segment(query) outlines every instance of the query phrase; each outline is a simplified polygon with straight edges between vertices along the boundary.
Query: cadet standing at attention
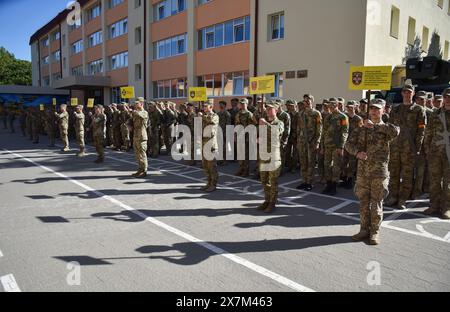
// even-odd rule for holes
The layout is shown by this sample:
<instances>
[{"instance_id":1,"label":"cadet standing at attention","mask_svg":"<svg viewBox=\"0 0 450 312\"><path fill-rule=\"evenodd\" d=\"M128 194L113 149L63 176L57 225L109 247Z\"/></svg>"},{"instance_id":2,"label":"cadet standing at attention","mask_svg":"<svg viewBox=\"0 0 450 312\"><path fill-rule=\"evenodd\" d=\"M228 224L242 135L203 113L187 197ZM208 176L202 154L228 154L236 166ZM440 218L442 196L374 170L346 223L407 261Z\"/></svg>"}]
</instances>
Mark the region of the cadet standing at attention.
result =
<instances>
[{"instance_id":1,"label":"cadet standing at attention","mask_svg":"<svg viewBox=\"0 0 450 312\"><path fill-rule=\"evenodd\" d=\"M144 104L145 100L143 98L139 98L139 100L135 102L135 109L132 114L133 128L134 129L133 146L135 157L138 163L138 171L131 176L138 178L143 178L147 176L148 165L147 154L147 144L148 140L147 131L149 117L148 112L144 110Z\"/></svg>"},{"instance_id":2,"label":"cadet standing at attention","mask_svg":"<svg viewBox=\"0 0 450 312\"><path fill-rule=\"evenodd\" d=\"M245 130L245 128L250 125L254 125L253 115L247 108L248 103L248 99L241 99L239 103L239 108L240 108L239 112L236 116L235 123L236 126L243 126ZM250 164L249 157L249 138L248 134L245 134L245 146L244 144L245 152L245 160L239 160L239 169L235 176L248 177L249 175L249 169Z\"/></svg>"},{"instance_id":3,"label":"cadet standing at attention","mask_svg":"<svg viewBox=\"0 0 450 312\"><path fill-rule=\"evenodd\" d=\"M267 213L271 213L275 210L278 197L278 180L282 163L280 150L282 137L284 130L283 122L278 119L277 116L278 104L274 101L271 100L267 102L266 107L267 119L263 118L259 119L260 128L258 141L260 146L264 146L265 152L272 157L267 160L260 158L260 177L265 195L265 200L263 204L256 209L266 212ZM265 131L265 137L261 134Z\"/></svg>"},{"instance_id":4,"label":"cadet standing at attention","mask_svg":"<svg viewBox=\"0 0 450 312\"><path fill-rule=\"evenodd\" d=\"M201 189L209 193L216 191L218 180L218 174L217 167L216 154L218 150L217 135L217 130L219 126L219 117L213 110L213 100L209 100L203 105L204 111L201 117L202 117L202 161L203 169L207 178L207 185ZM207 126L209 130L207 134L205 131ZM209 150L205 151L207 143L208 145L208 149Z\"/></svg>"},{"instance_id":5,"label":"cadet standing at attention","mask_svg":"<svg viewBox=\"0 0 450 312\"><path fill-rule=\"evenodd\" d=\"M85 152L85 140L84 138L85 130L84 126L85 122L85 116L83 112L83 107L82 105L78 105L75 109L74 113L73 113L75 120L75 131L76 135L77 143L79 146L80 151L77 154L78 157L83 157L86 155Z\"/></svg>"},{"instance_id":6,"label":"cadet standing at attention","mask_svg":"<svg viewBox=\"0 0 450 312\"><path fill-rule=\"evenodd\" d=\"M60 111L59 115L56 111L54 114L57 119L58 123L60 132L60 137L64 145L62 149L62 151L66 152L70 151L69 145L68 134L69 119L69 115L67 112L67 105L63 103L60 107Z\"/></svg>"},{"instance_id":7,"label":"cadet standing at attention","mask_svg":"<svg viewBox=\"0 0 450 312\"><path fill-rule=\"evenodd\" d=\"M104 153L104 144L106 137L106 129L107 117L104 112L103 105L96 105L94 111L95 112L92 118L92 128L94 145L96 149L98 156L97 160L95 160L95 163L103 163L105 158Z\"/></svg>"},{"instance_id":8,"label":"cadet standing at attention","mask_svg":"<svg viewBox=\"0 0 450 312\"><path fill-rule=\"evenodd\" d=\"M228 125L231 125L231 115L227 110L226 108L227 104L225 101L220 101L219 104L219 112L217 113L219 117L219 123L220 127L222 130L222 135L224 139L223 142L223 160L217 163L220 165L226 165L227 163L227 158L226 160L228 148L226 137L226 129Z\"/></svg>"},{"instance_id":9,"label":"cadet standing at attention","mask_svg":"<svg viewBox=\"0 0 450 312\"><path fill-rule=\"evenodd\" d=\"M291 119L289 114L285 111L284 112L283 107L282 108L283 103L280 99L280 101L278 101L278 107L277 118L281 121L283 122L284 127L284 131L281 140L281 154L282 162L280 172L280 176L283 176L285 168L287 155L287 147L291 129Z\"/></svg>"},{"instance_id":10,"label":"cadet standing at attention","mask_svg":"<svg viewBox=\"0 0 450 312\"><path fill-rule=\"evenodd\" d=\"M345 146L346 151L350 154L358 158L357 180L356 182L355 193L360 201L360 232L352 237L354 241L362 241L369 238L370 245L378 245L380 242L380 228L383 218L383 201L388 194L389 176L388 168L390 149L390 144L399 134L400 128L392 124L386 124L381 120L386 102L380 98L371 103L370 108L369 119L364 120L364 127L359 127L354 130Z\"/></svg>"},{"instance_id":11,"label":"cadet standing at attention","mask_svg":"<svg viewBox=\"0 0 450 312\"><path fill-rule=\"evenodd\" d=\"M322 141L324 149L320 152L324 154L324 173L327 185L322 194L334 196L336 193L337 183L339 182L344 151L344 146L348 137L349 126L348 117L338 110L338 99L330 98L329 103L331 114L327 116L324 122Z\"/></svg>"}]
</instances>

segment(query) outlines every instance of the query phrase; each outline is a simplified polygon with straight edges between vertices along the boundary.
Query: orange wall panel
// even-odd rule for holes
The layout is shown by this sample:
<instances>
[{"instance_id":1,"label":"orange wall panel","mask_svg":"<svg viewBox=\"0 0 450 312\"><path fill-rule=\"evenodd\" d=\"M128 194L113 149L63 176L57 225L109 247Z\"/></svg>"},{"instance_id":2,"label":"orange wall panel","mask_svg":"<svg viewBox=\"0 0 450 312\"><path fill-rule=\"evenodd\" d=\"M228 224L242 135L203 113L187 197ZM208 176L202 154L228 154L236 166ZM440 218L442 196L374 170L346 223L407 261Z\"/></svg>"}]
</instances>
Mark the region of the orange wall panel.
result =
<instances>
[{"instance_id":1,"label":"orange wall panel","mask_svg":"<svg viewBox=\"0 0 450 312\"><path fill-rule=\"evenodd\" d=\"M108 26L114 23L127 17L128 15L128 0L125 0L124 2L115 7L111 9L106 10L106 25Z\"/></svg>"},{"instance_id":2,"label":"orange wall panel","mask_svg":"<svg viewBox=\"0 0 450 312\"><path fill-rule=\"evenodd\" d=\"M86 63L88 63L102 58L102 45L97 45L97 46L90 48L87 49L85 53L86 53Z\"/></svg>"},{"instance_id":3,"label":"orange wall panel","mask_svg":"<svg viewBox=\"0 0 450 312\"><path fill-rule=\"evenodd\" d=\"M69 31L68 39L69 45L82 39L82 29L81 27L77 29L70 32Z\"/></svg>"},{"instance_id":4,"label":"orange wall panel","mask_svg":"<svg viewBox=\"0 0 450 312\"><path fill-rule=\"evenodd\" d=\"M109 56L117 54L123 52L128 51L128 35L122 35L106 42L106 56Z\"/></svg>"},{"instance_id":5,"label":"orange wall panel","mask_svg":"<svg viewBox=\"0 0 450 312\"><path fill-rule=\"evenodd\" d=\"M236 44L206 50L196 51L196 75L198 76L216 73L224 73L238 71L245 71L249 70L250 64L250 45L249 41L244 43Z\"/></svg>"},{"instance_id":6,"label":"orange wall panel","mask_svg":"<svg viewBox=\"0 0 450 312\"><path fill-rule=\"evenodd\" d=\"M215 0L200 6L196 10L196 28L199 29L209 26L237 18L245 16L250 15L251 9L250 4L250 0Z\"/></svg>"},{"instance_id":7,"label":"orange wall panel","mask_svg":"<svg viewBox=\"0 0 450 312\"><path fill-rule=\"evenodd\" d=\"M111 82L113 87L120 86L127 86L128 84L128 68L122 68L115 70L106 72L106 76L110 76L111 78Z\"/></svg>"},{"instance_id":8,"label":"orange wall panel","mask_svg":"<svg viewBox=\"0 0 450 312\"><path fill-rule=\"evenodd\" d=\"M51 64L51 73L53 74L61 72L61 66L60 61L58 61Z\"/></svg>"},{"instance_id":9,"label":"orange wall panel","mask_svg":"<svg viewBox=\"0 0 450 312\"><path fill-rule=\"evenodd\" d=\"M51 54L52 53L56 51L60 50L60 41L58 40L56 41L51 42L50 47Z\"/></svg>"},{"instance_id":10,"label":"orange wall panel","mask_svg":"<svg viewBox=\"0 0 450 312\"><path fill-rule=\"evenodd\" d=\"M101 21L101 17L96 17L96 18L90 21L86 24L85 25L84 24L86 37L88 37L92 34L102 29Z\"/></svg>"},{"instance_id":11,"label":"orange wall panel","mask_svg":"<svg viewBox=\"0 0 450 312\"><path fill-rule=\"evenodd\" d=\"M152 81L164 80L169 79L179 78L183 78L187 77L187 55L182 55L160 60L155 60L151 62L151 71Z\"/></svg>"},{"instance_id":12,"label":"orange wall panel","mask_svg":"<svg viewBox=\"0 0 450 312\"><path fill-rule=\"evenodd\" d=\"M50 75L50 67L47 65L43 66L41 69L41 73L42 77L45 77Z\"/></svg>"},{"instance_id":13,"label":"orange wall panel","mask_svg":"<svg viewBox=\"0 0 450 312\"><path fill-rule=\"evenodd\" d=\"M69 68L77 67L78 66L82 65L82 53L80 53L70 56L69 61Z\"/></svg>"},{"instance_id":14,"label":"orange wall panel","mask_svg":"<svg viewBox=\"0 0 450 312\"><path fill-rule=\"evenodd\" d=\"M182 34L187 33L187 12L185 11L179 14L163 19L163 20L152 23L150 27L151 29L152 42L154 42L171 37Z\"/></svg>"}]
</instances>

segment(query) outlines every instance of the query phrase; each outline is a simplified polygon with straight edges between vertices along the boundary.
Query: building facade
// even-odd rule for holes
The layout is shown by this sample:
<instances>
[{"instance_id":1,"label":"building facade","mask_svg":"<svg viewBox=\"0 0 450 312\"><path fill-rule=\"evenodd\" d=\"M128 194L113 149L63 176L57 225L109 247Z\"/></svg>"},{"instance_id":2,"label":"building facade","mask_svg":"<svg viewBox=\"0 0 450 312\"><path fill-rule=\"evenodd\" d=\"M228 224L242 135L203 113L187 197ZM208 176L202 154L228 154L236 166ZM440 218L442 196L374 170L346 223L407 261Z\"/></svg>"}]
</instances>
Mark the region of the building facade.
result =
<instances>
[{"instance_id":1,"label":"building facade","mask_svg":"<svg viewBox=\"0 0 450 312\"><path fill-rule=\"evenodd\" d=\"M135 86L136 96L182 102L186 101L188 87L205 86L210 97L228 100L232 97L249 96L249 77L276 74L276 92L271 96L300 99L304 93L313 93L319 98L338 96L357 99L363 94L346 89L350 65L400 65L406 48L416 34L423 38L423 46L425 53L433 31L439 32L444 58L448 59L450 34L450 0L314 0L91 0L78 1L81 7L81 24L72 26L66 24L73 11L65 10L36 32L30 39L34 85L70 90L72 96L85 103L88 98L95 98L97 103L120 102L120 86Z\"/></svg>"}]
</instances>

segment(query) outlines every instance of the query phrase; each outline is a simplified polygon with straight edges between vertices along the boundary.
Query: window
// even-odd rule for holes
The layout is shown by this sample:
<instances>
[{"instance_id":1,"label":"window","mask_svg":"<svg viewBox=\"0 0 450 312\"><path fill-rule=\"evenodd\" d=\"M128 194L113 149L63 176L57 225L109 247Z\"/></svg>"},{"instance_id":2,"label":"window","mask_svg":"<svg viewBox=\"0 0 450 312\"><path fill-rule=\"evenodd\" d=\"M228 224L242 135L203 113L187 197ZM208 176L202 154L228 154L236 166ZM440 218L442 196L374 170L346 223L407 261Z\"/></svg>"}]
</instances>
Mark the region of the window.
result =
<instances>
[{"instance_id":1,"label":"window","mask_svg":"<svg viewBox=\"0 0 450 312\"><path fill-rule=\"evenodd\" d=\"M178 79L174 79L161 81L157 81L153 82L153 94L154 98L160 99L179 98L184 98L188 96L186 92L187 88L187 83L185 78L180 78Z\"/></svg>"},{"instance_id":2,"label":"window","mask_svg":"<svg viewBox=\"0 0 450 312\"><path fill-rule=\"evenodd\" d=\"M49 45L49 38L48 37L42 40L42 44L44 47L48 47Z\"/></svg>"},{"instance_id":3,"label":"window","mask_svg":"<svg viewBox=\"0 0 450 312\"><path fill-rule=\"evenodd\" d=\"M125 1L123 0L110 0L109 3L109 8L113 8L122 3L123 2Z\"/></svg>"},{"instance_id":4,"label":"window","mask_svg":"<svg viewBox=\"0 0 450 312\"><path fill-rule=\"evenodd\" d=\"M250 40L250 18L248 15L247 17L238 19L215 25L204 28L199 31L199 50L219 47L225 45L242 42Z\"/></svg>"},{"instance_id":5,"label":"window","mask_svg":"<svg viewBox=\"0 0 450 312\"><path fill-rule=\"evenodd\" d=\"M272 73L267 75L275 75L275 93L271 94L271 97L276 98L282 98L283 96L283 88L284 80L283 73Z\"/></svg>"},{"instance_id":6,"label":"window","mask_svg":"<svg viewBox=\"0 0 450 312\"><path fill-rule=\"evenodd\" d=\"M156 59L161 59L186 53L187 45L187 34L177 36L159 41L154 44L154 52L156 56L155 60Z\"/></svg>"},{"instance_id":7,"label":"window","mask_svg":"<svg viewBox=\"0 0 450 312\"><path fill-rule=\"evenodd\" d=\"M214 74L203 76L198 77L198 87L207 87L207 95L220 97L221 96L233 96L248 95L249 91L249 72L236 72L234 73Z\"/></svg>"},{"instance_id":8,"label":"window","mask_svg":"<svg viewBox=\"0 0 450 312\"><path fill-rule=\"evenodd\" d=\"M71 50L72 54L77 54L81 52L82 52L83 48L83 41L81 40L79 41L78 41L72 44Z\"/></svg>"},{"instance_id":9,"label":"window","mask_svg":"<svg viewBox=\"0 0 450 312\"><path fill-rule=\"evenodd\" d=\"M89 47L93 47L102 43L103 41L103 36L102 31L97 31L99 32L93 33L93 34L89 36Z\"/></svg>"},{"instance_id":10,"label":"window","mask_svg":"<svg viewBox=\"0 0 450 312\"><path fill-rule=\"evenodd\" d=\"M198 5L201 5L209 2L212 0L198 0Z\"/></svg>"},{"instance_id":11,"label":"window","mask_svg":"<svg viewBox=\"0 0 450 312\"><path fill-rule=\"evenodd\" d=\"M422 37L422 51L427 51L429 46L429 29L427 27L423 26Z\"/></svg>"},{"instance_id":12,"label":"window","mask_svg":"<svg viewBox=\"0 0 450 312\"><path fill-rule=\"evenodd\" d=\"M138 81L142 79L142 65L140 64L136 64L135 67L135 80Z\"/></svg>"},{"instance_id":13,"label":"window","mask_svg":"<svg viewBox=\"0 0 450 312\"><path fill-rule=\"evenodd\" d=\"M56 50L53 54L52 52L52 59L55 63L55 61L60 61L61 53L59 49L57 52Z\"/></svg>"},{"instance_id":14,"label":"window","mask_svg":"<svg viewBox=\"0 0 450 312\"><path fill-rule=\"evenodd\" d=\"M81 14L79 18L80 19L74 20L74 24L73 25L69 25L69 30L70 32L77 29L81 27L82 19Z\"/></svg>"},{"instance_id":15,"label":"window","mask_svg":"<svg viewBox=\"0 0 450 312\"><path fill-rule=\"evenodd\" d=\"M141 27L137 27L136 29L135 27L135 44L137 45L141 43L141 36L142 30L141 32Z\"/></svg>"},{"instance_id":16,"label":"window","mask_svg":"<svg viewBox=\"0 0 450 312\"><path fill-rule=\"evenodd\" d=\"M88 10L88 21L90 21L101 15L101 5L99 4L93 7Z\"/></svg>"},{"instance_id":17,"label":"window","mask_svg":"<svg viewBox=\"0 0 450 312\"><path fill-rule=\"evenodd\" d=\"M110 39L112 39L125 34L128 32L128 27L127 18L113 24L109 26L110 35Z\"/></svg>"},{"instance_id":18,"label":"window","mask_svg":"<svg viewBox=\"0 0 450 312\"><path fill-rule=\"evenodd\" d=\"M390 35L395 38L398 39L399 35L399 28L400 14L400 10L394 6L392 6L391 11L391 18L390 31Z\"/></svg>"},{"instance_id":19,"label":"window","mask_svg":"<svg viewBox=\"0 0 450 312\"><path fill-rule=\"evenodd\" d=\"M87 65L87 69L88 75L95 75L103 72L103 60L98 60L92 62Z\"/></svg>"},{"instance_id":20,"label":"window","mask_svg":"<svg viewBox=\"0 0 450 312\"><path fill-rule=\"evenodd\" d=\"M56 41L60 39L60 32L57 32L53 33L51 37L52 37L52 41Z\"/></svg>"},{"instance_id":21,"label":"window","mask_svg":"<svg viewBox=\"0 0 450 312\"><path fill-rule=\"evenodd\" d=\"M141 5L141 0L135 0L135 9L140 7Z\"/></svg>"},{"instance_id":22,"label":"window","mask_svg":"<svg viewBox=\"0 0 450 312\"><path fill-rule=\"evenodd\" d=\"M50 84L50 77L48 76L44 77L43 78L43 85L45 86L49 86Z\"/></svg>"},{"instance_id":23,"label":"window","mask_svg":"<svg viewBox=\"0 0 450 312\"><path fill-rule=\"evenodd\" d=\"M57 74L53 74L52 77L52 81L56 81L61 79L61 73L55 73Z\"/></svg>"},{"instance_id":24,"label":"window","mask_svg":"<svg viewBox=\"0 0 450 312\"><path fill-rule=\"evenodd\" d=\"M407 42L409 45L413 45L414 43L415 38L416 34L415 30L416 26L416 21L414 18L410 17L409 18L408 23L408 27Z\"/></svg>"},{"instance_id":25,"label":"window","mask_svg":"<svg viewBox=\"0 0 450 312\"><path fill-rule=\"evenodd\" d=\"M438 0L437 3L438 6L442 9L444 4L444 0Z\"/></svg>"},{"instance_id":26,"label":"window","mask_svg":"<svg viewBox=\"0 0 450 312\"><path fill-rule=\"evenodd\" d=\"M128 67L128 52L129 51L125 52L111 56L110 57L110 69L113 70L121 68Z\"/></svg>"},{"instance_id":27,"label":"window","mask_svg":"<svg viewBox=\"0 0 450 312\"><path fill-rule=\"evenodd\" d=\"M170 16L175 15L186 10L186 0L164 0L153 6L154 16L154 21L158 21L162 19L166 18Z\"/></svg>"},{"instance_id":28,"label":"window","mask_svg":"<svg viewBox=\"0 0 450 312\"><path fill-rule=\"evenodd\" d=\"M126 99L122 99L121 96L120 87L114 87L112 88L111 89L111 99L112 103L119 103L128 101Z\"/></svg>"},{"instance_id":29,"label":"window","mask_svg":"<svg viewBox=\"0 0 450 312\"><path fill-rule=\"evenodd\" d=\"M277 40L284 39L284 13L280 13L270 16L270 40Z\"/></svg>"},{"instance_id":30,"label":"window","mask_svg":"<svg viewBox=\"0 0 450 312\"><path fill-rule=\"evenodd\" d=\"M49 64L49 58L50 60L49 56L46 56L42 58L42 62L44 66L45 65Z\"/></svg>"},{"instance_id":31,"label":"window","mask_svg":"<svg viewBox=\"0 0 450 312\"><path fill-rule=\"evenodd\" d=\"M78 67L73 67L71 70L71 75L74 76L82 76L83 74L83 67L81 66L76 66Z\"/></svg>"},{"instance_id":32,"label":"window","mask_svg":"<svg viewBox=\"0 0 450 312\"><path fill-rule=\"evenodd\" d=\"M444 60L448 60L449 58L449 41L445 41L444 48L443 58Z\"/></svg>"}]
</instances>

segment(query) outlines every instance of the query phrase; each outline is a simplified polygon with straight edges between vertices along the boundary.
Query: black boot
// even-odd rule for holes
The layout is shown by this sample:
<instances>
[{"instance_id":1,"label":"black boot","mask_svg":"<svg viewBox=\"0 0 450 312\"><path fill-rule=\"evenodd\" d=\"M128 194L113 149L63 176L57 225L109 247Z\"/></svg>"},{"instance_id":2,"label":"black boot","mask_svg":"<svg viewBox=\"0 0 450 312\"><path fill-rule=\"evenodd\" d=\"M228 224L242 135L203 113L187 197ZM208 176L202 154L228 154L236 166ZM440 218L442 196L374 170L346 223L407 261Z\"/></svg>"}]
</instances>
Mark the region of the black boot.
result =
<instances>
[{"instance_id":1,"label":"black boot","mask_svg":"<svg viewBox=\"0 0 450 312\"><path fill-rule=\"evenodd\" d=\"M337 184L338 183L334 182L332 183L331 184L331 188L329 194L331 196L335 196L337 192Z\"/></svg>"},{"instance_id":2,"label":"black boot","mask_svg":"<svg viewBox=\"0 0 450 312\"><path fill-rule=\"evenodd\" d=\"M348 178L346 182L345 189L348 189L349 190L353 188L353 178Z\"/></svg>"},{"instance_id":3,"label":"black boot","mask_svg":"<svg viewBox=\"0 0 450 312\"><path fill-rule=\"evenodd\" d=\"M322 194L329 195L330 192L332 187L332 183L329 181L326 182L326 187L322 192Z\"/></svg>"}]
</instances>

